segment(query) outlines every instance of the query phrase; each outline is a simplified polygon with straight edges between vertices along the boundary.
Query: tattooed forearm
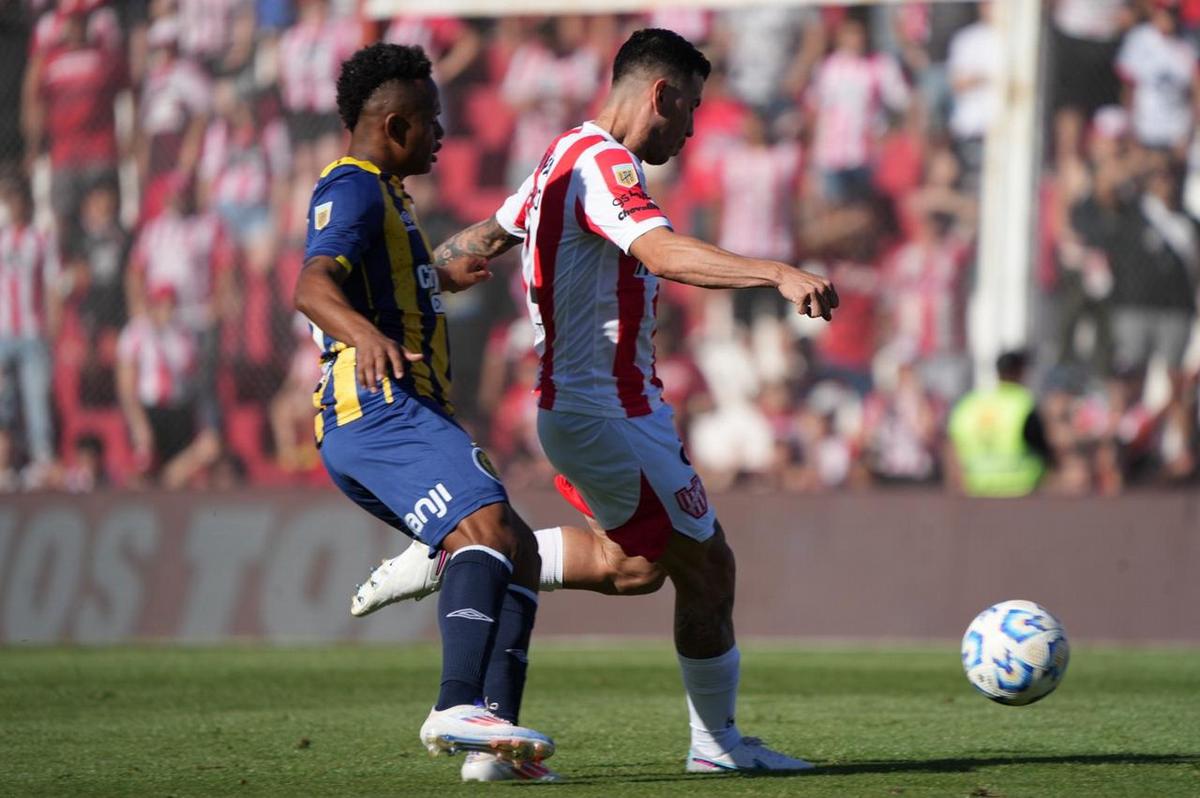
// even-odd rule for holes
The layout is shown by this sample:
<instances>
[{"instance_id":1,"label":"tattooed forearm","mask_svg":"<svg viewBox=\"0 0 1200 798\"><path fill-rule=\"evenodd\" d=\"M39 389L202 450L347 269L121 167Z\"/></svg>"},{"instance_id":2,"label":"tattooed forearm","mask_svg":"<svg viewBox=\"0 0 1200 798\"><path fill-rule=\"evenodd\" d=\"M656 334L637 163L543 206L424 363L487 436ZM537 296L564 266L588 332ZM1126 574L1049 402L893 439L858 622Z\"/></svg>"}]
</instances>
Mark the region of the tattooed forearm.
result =
<instances>
[{"instance_id":1,"label":"tattooed forearm","mask_svg":"<svg viewBox=\"0 0 1200 798\"><path fill-rule=\"evenodd\" d=\"M433 254L433 266L444 266L458 258L467 257L480 257L489 259L497 256L520 242L520 239L510 235L493 217L477 223L454 235L438 247Z\"/></svg>"}]
</instances>

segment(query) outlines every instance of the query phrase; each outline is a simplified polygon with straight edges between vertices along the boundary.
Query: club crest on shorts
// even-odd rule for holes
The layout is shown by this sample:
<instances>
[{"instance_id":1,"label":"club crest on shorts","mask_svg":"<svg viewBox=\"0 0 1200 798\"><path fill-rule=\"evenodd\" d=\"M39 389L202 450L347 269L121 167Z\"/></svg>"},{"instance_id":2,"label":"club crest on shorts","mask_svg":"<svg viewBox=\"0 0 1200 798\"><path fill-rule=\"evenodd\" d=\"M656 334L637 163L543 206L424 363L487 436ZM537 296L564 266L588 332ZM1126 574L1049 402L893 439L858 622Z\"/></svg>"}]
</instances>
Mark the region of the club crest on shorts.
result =
<instances>
[{"instance_id":1,"label":"club crest on shorts","mask_svg":"<svg viewBox=\"0 0 1200 798\"><path fill-rule=\"evenodd\" d=\"M632 164L619 164L612 167L612 173L617 184L623 187L628 188L638 185L639 182L636 170Z\"/></svg>"},{"instance_id":2,"label":"club crest on shorts","mask_svg":"<svg viewBox=\"0 0 1200 798\"><path fill-rule=\"evenodd\" d=\"M314 215L313 219L314 229L318 231L324 229L328 224L331 218L333 201L330 201L319 205L314 208Z\"/></svg>"},{"instance_id":3,"label":"club crest on shorts","mask_svg":"<svg viewBox=\"0 0 1200 798\"><path fill-rule=\"evenodd\" d=\"M697 519L702 518L708 510L708 502L705 490L699 476L695 475L687 486L676 491L675 496L679 506L682 510Z\"/></svg>"},{"instance_id":4,"label":"club crest on shorts","mask_svg":"<svg viewBox=\"0 0 1200 798\"><path fill-rule=\"evenodd\" d=\"M494 481L500 482L499 474L486 453L479 447L474 447L472 454L473 460L477 468Z\"/></svg>"}]
</instances>

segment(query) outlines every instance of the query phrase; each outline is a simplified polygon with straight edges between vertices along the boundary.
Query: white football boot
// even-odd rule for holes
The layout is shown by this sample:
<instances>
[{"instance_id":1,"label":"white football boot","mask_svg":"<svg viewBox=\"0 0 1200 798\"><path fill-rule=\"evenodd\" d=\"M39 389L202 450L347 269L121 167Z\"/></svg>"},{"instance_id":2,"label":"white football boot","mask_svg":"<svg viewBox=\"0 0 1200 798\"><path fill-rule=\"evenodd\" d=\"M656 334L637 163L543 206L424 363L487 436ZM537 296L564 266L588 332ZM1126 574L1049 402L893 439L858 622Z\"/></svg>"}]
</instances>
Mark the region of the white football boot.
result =
<instances>
[{"instance_id":1,"label":"white football boot","mask_svg":"<svg viewBox=\"0 0 1200 798\"><path fill-rule=\"evenodd\" d=\"M797 772L811 769L815 767L811 762L791 757L766 747L761 739L754 737L743 737L738 745L729 751L717 756L703 756L693 751L689 752L686 767L686 772L697 773L746 772Z\"/></svg>"},{"instance_id":2,"label":"white football boot","mask_svg":"<svg viewBox=\"0 0 1200 798\"><path fill-rule=\"evenodd\" d=\"M463 704L440 711L433 709L420 729L420 740L434 757L440 754L455 754L461 751L479 751L495 754L507 760L520 761L540 761L553 755L555 748L553 741L544 734L531 729L515 725L495 715L485 708Z\"/></svg>"},{"instance_id":3,"label":"white football boot","mask_svg":"<svg viewBox=\"0 0 1200 798\"><path fill-rule=\"evenodd\" d=\"M360 618L393 603L406 600L419 600L439 589L441 577L449 556L444 550L429 558L429 547L415 539L404 552L396 557L384 560L357 589L351 604L351 614Z\"/></svg>"},{"instance_id":4,"label":"white football boot","mask_svg":"<svg viewBox=\"0 0 1200 798\"><path fill-rule=\"evenodd\" d=\"M472 751L467 754L461 770L462 782L522 781L543 782L559 782L563 780L561 776L541 762L529 761L514 762L502 758L494 754Z\"/></svg>"}]
</instances>

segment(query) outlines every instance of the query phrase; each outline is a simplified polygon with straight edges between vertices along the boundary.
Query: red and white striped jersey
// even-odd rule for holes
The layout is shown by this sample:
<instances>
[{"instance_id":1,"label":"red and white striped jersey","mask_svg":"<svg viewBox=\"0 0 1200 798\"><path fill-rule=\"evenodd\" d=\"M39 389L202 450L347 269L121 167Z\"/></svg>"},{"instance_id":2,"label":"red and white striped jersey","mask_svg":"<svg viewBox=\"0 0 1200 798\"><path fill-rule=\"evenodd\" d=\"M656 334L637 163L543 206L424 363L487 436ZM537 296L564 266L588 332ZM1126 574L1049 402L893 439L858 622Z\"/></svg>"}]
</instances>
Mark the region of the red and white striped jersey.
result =
<instances>
[{"instance_id":1,"label":"red and white striped jersey","mask_svg":"<svg viewBox=\"0 0 1200 798\"><path fill-rule=\"evenodd\" d=\"M131 268L143 274L146 286L169 285L175 290L178 303L178 317L186 325L196 331L207 329L213 322L213 296L217 275L232 264L232 245L218 216L214 212L185 216L170 208L146 224L139 235L132 254Z\"/></svg>"},{"instance_id":2,"label":"red and white striped jersey","mask_svg":"<svg viewBox=\"0 0 1200 798\"><path fill-rule=\"evenodd\" d=\"M141 405L148 407L169 407L179 404L188 398L190 379L196 364L196 345L192 333L179 323L171 323L164 327L157 327L147 316L138 316L129 322L118 337L117 356L119 361L131 363L134 367L136 396Z\"/></svg>"},{"instance_id":3,"label":"red and white striped jersey","mask_svg":"<svg viewBox=\"0 0 1200 798\"><path fill-rule=\"evenodd\" d=\"M538 168L496 213L497 222L512 235L525 239L522 254L527 306L535 331L535 346L541 359L538 383L539 407L606 417L631 417L649 414L661 404L661 384L655 376L653 340L659 280L628 252L634 241L650 229L671 225L665 215L647 194L640 160L603 129L589 122L560 136L547 150Z\"/></svg>"},{"instance_id":4,"label":"red and white striped jersey","mask_svg":"<svg viewBox=\"0 0 1200 798\"><path fill-rule=\"evenodd\" d=\"M86 41L113 53L119 52L122 44L122 35L119 17L112 7L104 7L99 3L94 2L89 4L86 26ZM29 53L31 57L43 53L61 42L66 16L52 11L38 16L29 40Z\"/></svg>"},{"instance_id":5,"label":"red and white striped jersey","mask_svg":"<svg viewBox=\"0 0 1200 798\"><path fill-rule=\"evenodd\" d=\"M181 52L190 57L213 61L222 58L233 44L233 33L237 16L248 11L246 0L177 0L177 11L179 23L179 45Z\"/></svg>"},{"instance_id":6,"label":"red and white striped jersey","mask_svg":"<svg viewBox=\"0 0 1200 798\"><path fill-rule=\"evenodd\" d=\"M965 351L967 335L966 326L966 280L971 250L969 242L953 237L928 242L910 241L895 251L884 264L884 291L891 318L890 338L907 352L924 358L943 353L959 353Z\"/></svg>"},{"instance_id":7,"label":"red and white striped jersey","mask_svg":"<svg viewBox=\"0 0 1200 798\"><path fill-rule=\"evenodd\" d=\"M721 206L719 246L742 255L789 262L795 257L795 221L793 197L798 196L802 177L800 144L786 141L771 145L755 146L739 140L728 144L719 167L719 183L724 201Z\"/></svg>"},{"instance_id":8,"label":"red and white striped jersey","mask_svg":"<svg viewBox=\"0 0 1200 798\"><path fill-rule=\"evenodd\" d=\"M197 116L209 113L211 106L211 82L202 69L191 60L180 58L151 70L146 75L139 104L141 130L148 136L182 134L191 120Z\"/></svg>"},{"instance_id":9,"label":"red and white striped jersey","mask_svg":"<svg viewBox=\"0 0 1200 798\"><path fill-rule=\"evenodd\" d=\"M348 17L321 21L300 22L285 31L279 42L279 64L284 65L279 74L280 87L285 108L290 112L337 113L337 93L336 84L342 62L353 54L363 40L360 26Z\"/></svg>"},{"instance_id":10,"label":"red and white striped jersey","mask_svg":"<svg viewBox=\"0 0 1200 798\"><path fill-rule=\"evenodd\" d=\"M211 123L205 133L198 170L199 176L209 183L209 202L215 207L264 207L270 204L272 182L288 174L290 147L286 127L282 121L276 118L257 128L237 128L226 120L220 119Z\"/></svg>"},{"instance_id":11,"label":"red and white striped jersey","mask_svg":"<svg viewBox=\"0 0 1200 798\"><path fill-rule=\"evenodd\" d=\"M884 107L897 112L905 108L909 100L909 91L899 65L888 55L858 56L835 50L819 67L810 88L808 101L816 117L813 151L814 163L820 169L832 171L858 168L868 164L873 154L874 138L881 132Z\"/></svg>"},{"instance_id":12,"label":"red and white striped jersey","mask_svg":"<svg viewBox=\"0 0 1200 798\"><path fill-rule=\"evenodd\" d=\"M0 225L0 339L38 338L44 335L46 299L57 287L60 271L57 249L48 235L31 226Z\"/></svg>"}]
</instances>

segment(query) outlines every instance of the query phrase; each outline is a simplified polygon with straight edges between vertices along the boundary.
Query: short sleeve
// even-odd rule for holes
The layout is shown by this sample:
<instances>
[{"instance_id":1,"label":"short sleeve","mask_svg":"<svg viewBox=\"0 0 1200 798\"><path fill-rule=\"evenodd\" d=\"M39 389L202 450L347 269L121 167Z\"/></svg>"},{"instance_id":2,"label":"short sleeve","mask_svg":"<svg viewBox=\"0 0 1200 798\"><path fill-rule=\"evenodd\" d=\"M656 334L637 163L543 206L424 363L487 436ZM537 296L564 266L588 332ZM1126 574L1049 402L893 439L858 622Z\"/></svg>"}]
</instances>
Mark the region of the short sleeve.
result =
<instances>
[{"instance_id":1,"label":"short sleeve","mask_svg":"<svg viewBox=\"0 0 1200 798\"><path fill-rule=\"evenodd\" d=\"M963 31L959 31L951 39L948 50L947 67L952 80L958 77L974 75L973 58L969 50L969 43Z\"/></svg>"},{"instance_id":2,"label":"short sleeve","mask_svg":"<svg viewBox=\"0 0 1200 798\"><path fill-rule=\"evenodd\" d=\"M129 322L121 331L116 342L116 359L121 362L129 362L133 361L139 346L138 320Z\"/></svg>"},{"instance_id":3,"label":"short sleeve","mask_svg":"<svg viewBox=\"0 0 1200 798\"><path fill-rule=\"evenodd\" d=\"M1118 52L1114 65L1116 72L1121 79L1127 82L1137 82L1140 71L1138 67L1139 62L1143 59L1144 55L1141 51L1144 38L1144 31L1140 27L1130 32L1124 39Z\"/></svg>"},{"instance_id":4,"label":"short sleeve","mask_svg":"<svg viewBox=\"0 0 1200 798\"><path fill-rule=\"evenodd\" d=\"M314 192L308 215L305 259L323 255L335 259L348 270L358 263L382 233L383 221L383 204L377 176L365 171L349 169L319 185Z\"/></svg>"},{"instance_id":5,"label":"short sleeve","mask_svg":"<svg viewBox=\"0 0 1200 798\"><path fill-rule=\"evenodd\" d=\"M634 241L649 230L659 227L670 227L670 222L664 213L646 192L641 172L627 151L614 147L600 150L594 157L581 160L580 164L583 187L581 223L588 229L606 238L627 254Z\"/></svg>"},{"instance_id":6,"label":"short sleeve","mask_svg":"<svg viewBox=\"0 0 1200 798\"><path fill-rule=\"evenodd\" d=\"M534 177L535 173L531 173L516 192L508 197L496 212L495 217L497 223L511 235L523 239L527 236L527 220L528 200L533 188Z\"/></svg>"}]
</instances>

